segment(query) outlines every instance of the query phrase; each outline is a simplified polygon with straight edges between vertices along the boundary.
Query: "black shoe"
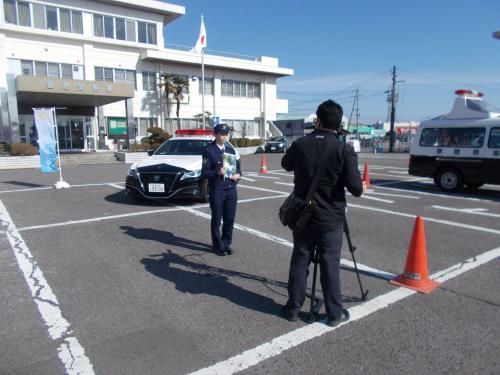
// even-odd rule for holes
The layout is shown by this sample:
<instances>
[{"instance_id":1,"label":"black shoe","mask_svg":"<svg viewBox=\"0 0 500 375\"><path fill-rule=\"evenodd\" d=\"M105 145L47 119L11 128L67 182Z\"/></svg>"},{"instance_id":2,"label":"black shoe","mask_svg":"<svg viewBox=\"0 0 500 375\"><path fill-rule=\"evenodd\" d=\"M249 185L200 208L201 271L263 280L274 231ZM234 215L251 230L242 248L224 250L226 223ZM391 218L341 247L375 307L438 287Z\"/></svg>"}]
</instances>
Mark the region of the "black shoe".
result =
<instances>
[{"instance_id":1,"label":"black shoe","mask_svg":"<svg viewBox=\"0 0 500 375\"><path fill-rule=\"evenodd\" d=\"M214 248L212 248L213 251L216 255L221 256L225 256L226 254L227 253L223 250L221 250Z\"/></svg>"},{"instance_id":2,"label":"black shoe","mask_svg":"<svg viewBox=\"0 0 500 375\"><path fill-rule=\"evenodd\" d=\"M333 318L328 318L326 324L331 327L334 327L340 324L341 323L348 321L350 318L350 314L348 310L344 309L342 309L342 313L339 317Z\"/></svg>"},{"instance_id":3,"label":"black shoe","mask_svg":"<svg viewBox=\"0 0 500 375\"><path fill-rule=\"evenodd\" d=\"M294 310L286 306L285 305L282 309L282 311L285 317L288 321L294 322L299 320L299 311Z\"/></svg>"},{"instance_id":4,"label":"black shoe","mask_svg":"<svg viewBox=\"0 0 500 375\"><path fill-rule=\"evenodd\" d=\"M227 255L231 255L235 252L234 251L232 248L228 247L227 247L225 251L227 254Z\"/></svg>"}]
</instances>

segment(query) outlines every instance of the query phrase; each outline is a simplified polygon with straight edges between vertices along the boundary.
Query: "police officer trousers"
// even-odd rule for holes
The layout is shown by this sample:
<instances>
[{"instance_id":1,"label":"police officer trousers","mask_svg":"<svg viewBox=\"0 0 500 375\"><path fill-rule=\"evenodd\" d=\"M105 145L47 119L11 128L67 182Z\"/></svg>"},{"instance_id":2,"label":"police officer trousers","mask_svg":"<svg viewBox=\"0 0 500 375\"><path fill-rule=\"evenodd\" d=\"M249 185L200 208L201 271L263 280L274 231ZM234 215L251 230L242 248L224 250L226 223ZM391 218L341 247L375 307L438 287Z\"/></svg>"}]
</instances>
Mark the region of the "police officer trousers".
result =
<instances>
[{"instance_id":1,"label":"police officer trousers","mask_svg":"<svg viewBox=\"0 0 500 375\"><path fill-rule=\"evenodd\" d=\"M290 310L299 311L304 303L306 292L308 268L313 259L315 248L319 251L320 280L323 292L325 306L328 318L332 319L340 317L342 313L341 291L340 284L340 256L342 244L343 232L343 228L342 226L332 231L325 232L293 231L293 242L294 244L289 273L288 288L289 299L286 305Z\"/></svg>"},{"instance_id":2,"label":"police officer trousers","mask_svg":"<svg viewBox=\"0 0 500 375\"><path fill-rule=\"evenodd\" d=\"M236 185L233 184L229 186L217 187L209 193L209 202L212 213L211 222L211 235L213 248L217 251L224 251L229 248L232 242L232 237L236 211L237 201L237 192ZM221 219L223 220L222 231L222 236L220 232Z\"/></svg>"}]
</instances>

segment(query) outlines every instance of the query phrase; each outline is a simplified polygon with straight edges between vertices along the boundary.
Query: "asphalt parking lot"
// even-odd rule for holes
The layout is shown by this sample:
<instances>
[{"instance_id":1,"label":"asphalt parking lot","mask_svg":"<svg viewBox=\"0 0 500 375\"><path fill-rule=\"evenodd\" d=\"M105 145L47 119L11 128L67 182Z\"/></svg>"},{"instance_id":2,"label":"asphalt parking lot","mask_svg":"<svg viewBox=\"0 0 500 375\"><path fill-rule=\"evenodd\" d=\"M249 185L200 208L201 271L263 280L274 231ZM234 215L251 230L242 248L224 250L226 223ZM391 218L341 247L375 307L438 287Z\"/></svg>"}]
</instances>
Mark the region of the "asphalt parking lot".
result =
<instances>
[{"instance_id":1,"label":"asphalt parking lot","mask_svg":"<svg viewBox=\"0 0 500 375\"><path fill-rule=\"evenodd\" d=\"M352 320L333 329L322 323L288 322L279 313L286 300L286 284L292 243L291 232L280 224L276 214L285 196L292 190L293 176L280 168L281 154L267 154L268 175L258 175L261 155L244 156L242 162L244 177L238 189L239 200L233 244L235 254L221 258L211 253L209 226L210 210L206 203L183 201L133 203L123 193L127 164L64 167L63 179L71 184L71 189L52 189L59 176L42 174L37 170L0 171L0 374L221 374L230 373L269 374L337 373L354 374L491 374L500 373L500 273L500 187L489 186L452 195L440 192L429 179L407 176L408 154L360 154L360 167L367 162L373 187L361 198L349 197L348 220L359 266L368 272L361 276L364 287L369 290L368 301L362 301L355 273L349 270L352 258L345 241L343 251L342 293ZM386 280L402 273L416 215L424 216L429 274L443 284L428 296L389 284ZM303 308L304 316L309 307L308 300Z\"/></svg>"}]
</instances>

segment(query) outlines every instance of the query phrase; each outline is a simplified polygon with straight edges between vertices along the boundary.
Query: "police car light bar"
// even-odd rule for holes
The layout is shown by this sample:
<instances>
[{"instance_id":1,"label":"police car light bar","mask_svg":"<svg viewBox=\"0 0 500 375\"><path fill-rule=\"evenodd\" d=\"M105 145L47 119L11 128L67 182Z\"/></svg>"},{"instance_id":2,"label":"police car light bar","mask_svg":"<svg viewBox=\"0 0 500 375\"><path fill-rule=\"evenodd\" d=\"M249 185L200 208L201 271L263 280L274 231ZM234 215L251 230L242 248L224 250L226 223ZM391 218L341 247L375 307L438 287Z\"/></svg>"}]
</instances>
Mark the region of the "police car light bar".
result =
<instances>
[{"instance_id":1,"label":"police car light bar","mask_svg":"<svg viewBox=\"0 0 500 375\"><path fill-rule=\"evenodd\" d=\"M180 129L175 131L175 135L180 137L185 136L209 136L213 135L213 130L209 129Z\"/></svg>"},{"instance_id":2,"label":"police car light bar","mask_svg":"<svg viewBox=\"0 0 500 375\"><path fill-rule=\"evenodd\" d=\"M472 90L460 89L455 91L455 94L461 96L475 97L479 98L484 96L484 94L475 90Z\"/></svg>"}]
</instances>

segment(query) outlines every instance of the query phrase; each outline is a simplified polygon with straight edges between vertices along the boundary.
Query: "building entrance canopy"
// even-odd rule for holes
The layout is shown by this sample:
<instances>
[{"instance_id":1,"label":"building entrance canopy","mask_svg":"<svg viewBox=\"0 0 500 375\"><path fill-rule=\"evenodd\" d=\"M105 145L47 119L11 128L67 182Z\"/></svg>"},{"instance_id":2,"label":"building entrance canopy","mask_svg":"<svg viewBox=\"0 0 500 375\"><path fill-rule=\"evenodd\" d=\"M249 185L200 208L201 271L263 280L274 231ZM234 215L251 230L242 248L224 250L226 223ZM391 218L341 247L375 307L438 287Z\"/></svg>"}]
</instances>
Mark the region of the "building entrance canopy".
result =
<instances>
[{"instance_id":1,"label":"building entrance canopy","mask_svg":"<svg viewBox=\"0 0 500 375\"><path fill-rule=\"evenodd\" d=\"M21 75L16 77L16 87L18 103L24 106L45 106L49 107L58 106L68 106L97 107L134 97L134 88L131 84L100 81L96 81L65 79L50 77L39 77L33 76Z\"/></svg>"}]
</instances>

